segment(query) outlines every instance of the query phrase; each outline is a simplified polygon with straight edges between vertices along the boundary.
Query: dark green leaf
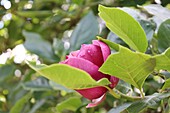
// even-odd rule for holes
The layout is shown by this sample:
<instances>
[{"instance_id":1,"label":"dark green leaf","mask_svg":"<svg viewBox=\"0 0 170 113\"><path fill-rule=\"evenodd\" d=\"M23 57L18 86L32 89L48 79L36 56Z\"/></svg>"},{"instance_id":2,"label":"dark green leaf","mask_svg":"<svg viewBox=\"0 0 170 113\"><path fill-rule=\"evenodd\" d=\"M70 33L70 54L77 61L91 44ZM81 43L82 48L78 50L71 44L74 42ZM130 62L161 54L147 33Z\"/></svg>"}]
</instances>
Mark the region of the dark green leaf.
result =
<instances>
[{"instance_id":1,"label":"dark green leaf","mask_svg":"<svg viewBox=\"0 0 170 113\"><path fill-rule=\"evenodd\" d=\"M108 8L100 5L99 8L99 16L106 22L106 26L114 33L118 36L124 41L133 49L137 51L144 52L146 51L148 44L145 33L141 26L140 25L135 19L125 12L120 9L116 8Z\"/></svg>"},{"instance_id":2,"label":"dark green leaf","mask_svg":"<svg viewBox=\"0 0 170 113\"><path fill-rule=\"evenodd\" d=\"M78 24L74 30L70 38L70 44L71 48L70 49L71 51L80 48L81 44L86 43L92 42L90 41L96 38L95 37L98 33L98 24L97 19L91 11L90 13L83 18L82 19Z\"/></svg>"},{"instance_id":3,"label":"dark green leaf","mask_svg":"<svg viewBox=\"0 0 170 113\"><path fill-rule=\"evenodd\" d=\"M31 98L32 94L30 91L29 93L24 96L17 101L10 111L10 113L21 113L23 108L30 98Z\"/></svg>"},{"instance_id":4,"label":"dark green leaf","mask_svg":"<svg viewBox=\"0 0 170 113\"><path fill-rule=\"evenodd\" d=\"M125 94L126 94L130 91L132 91L131 85L121 80L119 80L119 82L116 87L116 89Z\"/></svg>"},{"instance_id":5,"label":"dark green leaf","mask_svg":"<svg viewBox=\"0 0 170 113\"><path fill-rule=\"evenodd\" d=\"M144 20L139 20L140 25L141 25L144 30L148 40L150 41L152 39L154 32L154 31L156 28L155 29L156 25L152 22Z\"/></svg>"},{"instance_id":6,"label":"dark green leaf","mask_svg":"<svg viewBox=\"0 0 170 113\"><path fill-rule=\"evenodd\" d=\"M32 108L28 113L36 113L37 110L41 107L42 107L42 106L46 101L46 99L42 99L38 101L36 101L36 102Z\"/></svg>"},{"instance_id":7,"label":"dark green leaf","mask_svg":"<svg viewBox=\"0 0 170 113\"><path fill-rule=\"evenodd\" d=\"M161 6L162 5L156 4L152 4L148 5L142 7L149 13L158 17L163 21L164 21L169 18L170 18L170 10L166 8Z\"/></svg>"},{"instance_id":8,"label":"dark green leaf","mask_svg":"<svg viewBox=\"0 0 170 113\"><path fill-rule=\"evenodd\" d=\"M161 51L162 52L168 48L169 46L170 48L170 19L167 20L160 25L158 32L158 46Z\"/></svg>"},{"instance_id":9,"label":"dark green leaf","mask_svg":"<svg viewBox=\"0 0 170 113\"><path fill-rule=\"evenodd\" d=\"M155 94L154 94L150 96L145 97L145 99L138 101L137 101L130 105L127 109L129 113L138 113L142 111L143 110L148 107L151 108L155 108L156 109L160 103L161 100L170 96L170 93L163 93L161 94L157 93Z\"/></svg>"},{"instance_id":10,"label":"dark green leaf","mask_svg":"<svg viewBox=\"0 0 170 113\"><path fill-rule=\"evenodd\" d=\"M51 88L48 82L48 80L44 79L46 78L40 77L32 81L28 81L28 82L22 84L24 88L24 89L28 90L37 91L41 91L52 90L52 86Z\"/></svg>"},{"instance_id":11,"label":"dark green leaf","mask_svg":"<svg viewBox=\"0 0 170 113\"><path fill-rule=\"evenodd\" d=\"M12 65L4 65L0 66L0 84L2 82L8 77L13 74L15 67Z\"/></svg>"},{"instance_id":12,"label":"dark green leaf","mask_svg":"<svg viewBox=\"0 0 170 113\"><path fill-rule=\"evenodd\" d=\"M25 43L24 44L25 48L29 51L33 53L38 55L48 61L52 62L56 62L58 61L58 57L56 56L55 55L53 51L52 46L49 42L43 39L42 38L39 34L31 32L23 31L23 34L26 39Z\"/></svg>"},{"instance_id":13,"label":"dark green leaf","mask_svg":"<svg viewBox=\"0 0 170 113\"><path fill-rule=\"evenodd\" d=\"M114 42L123 46L128 47L128 45L121 39L116 35L114 33L110 32L107 37L107 39L111 41L112 42Z\"/></svg>"},{"instance_id":14,"label":"dark green leaf","mask_svg":"<svg viewBox=\"0 0 170 113\"><path fill-rule=\"evenodd\" d=\"M122 105L115 108L113 108L107 113L120 113L130 106L132 103L126 103Z\"/></svg>"},{"instance_id":15,"label":"dark green leaf","mask_svg":"<svg viewBox=\"0 0 170 113\"><path fill-rule=\"evenodd\" d=\"M17 11L16 13L21 16L26 17L30 17L28 18L35 17L47 17L52 15L52 11Z\"/></svg>"},{"instance_id":16,"label":"dark green leaf","mask_svg":"<svg viewBox=\"0 0 170 113\"><path fill-rule=\"evenodd\" d=\"M55 90L59 90L67 92L67 93L74 92L74 90L69 89L63 86L52 81L49 82L49 83L51 87Z\"/></svg>"}]
</instances>

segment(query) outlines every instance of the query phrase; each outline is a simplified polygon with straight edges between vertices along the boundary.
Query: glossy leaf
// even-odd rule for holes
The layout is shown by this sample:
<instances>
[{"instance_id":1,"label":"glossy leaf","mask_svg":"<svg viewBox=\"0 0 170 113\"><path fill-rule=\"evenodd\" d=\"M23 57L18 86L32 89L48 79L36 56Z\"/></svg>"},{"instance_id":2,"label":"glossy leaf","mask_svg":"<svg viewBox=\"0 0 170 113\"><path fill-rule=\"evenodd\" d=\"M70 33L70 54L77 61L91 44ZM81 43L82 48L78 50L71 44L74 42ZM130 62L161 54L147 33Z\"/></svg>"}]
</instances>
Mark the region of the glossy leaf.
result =
<instances>
[{"instance_id":1,"label":"glossy leaf","mask_svg":"<svg viewBox=\"0 0 170 113\"><path fill-rule=\"evenodd\" d=\"M46 78L40 77L36 79L31 81L26 82L22 84L23 88L27 90L38 91L43 91L52 90L52 87L49 85L48 80L44 79Z\"/></svg>"},{"instance_id":2,"label":"glossy leaf","mask_svg":"<svg viewBox=\"0 0 170 113\"><path fill-rule=\"evenodd\" d=\"M170 47L170 19L167 20L161 24L158 30L158 46L161 51L161 52L165 50L169 47Z\"/></svg>"},{"instance_id":3,"label":"glossy leaf","mask_svg":"<svg viewBox=\"0 0 170 113\"><path fill-rule=\"evenodd\" d=\"M30 92L28 93L17 101L10 111L10 113L22 113L22 110L25 105L31 97L32 95L32 93Z\"/></svg>"},{"instance_id":4,"label":"glossy leaf","mask_svg":"<svg viewBox=\"0 0 170 113\"><path fill-rule=\"evenodd\" d=\"M29 51L33 53L38 55L46 60L50 61L51 62L56 62L58 61L58 57L56 56L55 55L53 51L52 46L49 42L43 39L42 38L39 34L31 32L23 31L23 34L26 39L25 44L24 42L24 47Z\"/></svg>"},{"instance_id":5,"label":"glossy leaf","mask_svg":"<svg viewBox=\"0 0 170 113\"><path fill-rule=\"evenodd\" d=\"M60 113L64 110L67 110L76 111L76 110L81 104L82 103L80 98L78 97L72 97L68 99L56 105L58 106L56 106L57 112L61 112Z\"/></svg>"},{"instance_id":6,"label":"glossy leaf","mask_svg":"<svg viewBox=\"0 0 170 113\"><path fill-rule=\"evenodd\" d=\"M109 80L105 78L102 79L98 81L96 81L93 79L92 79L90 75L84 71L81 70L64 64L55 64L42 68L35 68L32 66L31 66L32 68L43 76L49 79L50 80L62 85L67 88L72 89L81 89L93 87L98 86L102 86L110 84Z\"/></svg>"},{"instance_id":7,"label":"glossy leaf","mask_svg":"<svg viewBox=\"0 0 170 113\"><path fill-rule=\"evenodd\" d=\"M113 108L107 113L120 113L130 106L132 103L126 103L122 105L115 108Z\"/></svg>"},{"instance_id":8,"label":"glossy leaf","mask_svg":"<svg viewBox=\"0 0 170 113\"><path fill-rule=\"evenodd\" d=\"M153 108L157 109L158 105L159 105L161 100L170 96L170 93L163 93L161 94L157 93L155 94L154 94L150 96L145 97L145 99L138 101L137 101L130 105L127 109L128 113L138 113L145 109L145 108L149 108L147 107L152 108Z\"/></svg>"},{"instance_id":9,"label":"glossy leaf","mask_svg":"<svg viewBox=\"0 0 170 113\"><path fill-rule=\"evenodd\" d=\"M146 51L148 45L145 33L141 26L140 25L135 19L125 12L120 9L116 8L108 8L100 5L99 8L99 16L106 22L106 26L114 33L118 36L124 41L133 49L137 51L144 52Z\"/></svg>"},{"instance_id":10,"label":"glossy leaf","mask_svg":"<svg viewBox=\"0 0 170 113\"><path fill-rule=\"evenodd\" d=\"M74 30L70 38L70 47L71 45L70 51L72 51L80 48L81 44L86 43L92 42L90 41L96 38L95 37L98 33L98 23L96 18L92 12L91 12L89 13L83 18L82 19L78 24Z\"/></svg>"},{"instance_id":11,"label":"glossy leaf","mask_svg":"<svg viewBox=\"0 0 170 113\"><path fill-rule=\"evenodd\" d=\"M119 80L119 82L116 87L117 90L125 94L126 94L131 91L132 91L132 89L131 85L126 82L122 81L124 80Z\"/></svg>"},{"instance_id":12,"label":"glossy leaf","mask_svg":"<svg viewBox=\"0 0 170 113\"><path fill-rule=\"evenodd\" d=\"M161 69L170 71L170 48L168 48L165 52L159 55L154 56L156 60L156 69L162 70Z\"/></svg>"},{"instance_id":13,"label":"glossy leaf","mask_svg":"<svg viewBox=\"0 0 170 113\"><path fill-rule=\"evenodd\" d=\"M162 5L156 4L152 4L148 5L142 7L149 13L158 17L163 21L164 21L169 18L170 18L170 10L166 8L161 6Z\"/></svg>"},{"instance_id":14,"label":"glossy leaf","mask_svg":"<svg viewBox=\"0 0 170 113\"><path fill-rule=\"evenodd\" d=\"M114 33L110 32L107 37L107 40L111 40L109 41L119 44L123 46L128 47L128 45L121 39L116 35Z\"/></svg>"},{"instance_id":15,"label":"glossy leaf","mask_svg":"<svg viewBox=\"0 0 170 113\"><path fill-rule=\"evenodd\" d=\"M124 47L120 46L119 51L120 52L110 55L106 61L102 66L100 69L100 71L106 74L113 75L119 78L141 90L143 84L145 80L154 69L155 65L155 59L154 59L150 56L142 53L134 52L133 52L128 49Z\"/></svg>"},{"instance_id":16,"label":"glossy leaf","mask_svg":"<svg viewBox=\"0 0 170 113\"><path fill-rule=\"evenodd\" d=\"M154 31L156 28L155 29L156 25L152 22L147 20L139 20L140 25L141 25L144 30L147 37L148 42L149 41L153 38L154 32Z\"/></svg>"},{"instance_id":17,"label":"glossy leaf","mask_svg":"<svg viewBox=\"0 0 170 113\"><path fill-rule=\"evenodd\" d=\"M164 86L163 84L162 90L167 89L165 88L170 88L170 78L166 80Z\"/></svg>"}]
</instances>

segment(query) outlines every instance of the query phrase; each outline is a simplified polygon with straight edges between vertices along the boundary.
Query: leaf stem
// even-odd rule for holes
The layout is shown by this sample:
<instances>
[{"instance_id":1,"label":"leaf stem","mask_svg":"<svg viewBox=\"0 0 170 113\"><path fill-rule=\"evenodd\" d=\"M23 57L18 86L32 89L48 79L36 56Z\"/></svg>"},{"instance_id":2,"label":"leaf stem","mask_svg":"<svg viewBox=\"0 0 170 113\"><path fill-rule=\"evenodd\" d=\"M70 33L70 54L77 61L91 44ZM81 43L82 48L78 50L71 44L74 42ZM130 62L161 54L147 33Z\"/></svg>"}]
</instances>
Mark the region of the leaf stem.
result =
<instances>
[{"instance_id":1,"label":"leaf stem","mask_svg":"<svg viewBox=\"0 0 170 113\"><path fill-rule=\"evenodd\" d=\"M129 96L125 94L124 94L116 89L113 89L113 90L107 86L105 86L109 91L110 94L114 96L114 97L118 99L122 98L126 99L130 101L134 101L143 99L144 98L144 94L143 97Z\"/></svg>"},{"instance_id":2,"label":"leaf stem","mask_svg":"<svg viewBox=\"0 0 170 113\"><path fill-rule=\"evenodd\" d=\"M116 89L114 89L120 96L121 94L121 97L130 101L142 100L141 99L143 98L136 96L129 96L125 94L124 94Z\"/></svg>"},{"instance_id":3,"label":"leaf stem","mask_svg":"<svg viewBox=\"0 0 170 113\"><path fill-rule=\"evenodd\" d=\"M141 88L140 91L140 93L143 99L145 97L143 92Z\"/></svg>"}]
</instances>

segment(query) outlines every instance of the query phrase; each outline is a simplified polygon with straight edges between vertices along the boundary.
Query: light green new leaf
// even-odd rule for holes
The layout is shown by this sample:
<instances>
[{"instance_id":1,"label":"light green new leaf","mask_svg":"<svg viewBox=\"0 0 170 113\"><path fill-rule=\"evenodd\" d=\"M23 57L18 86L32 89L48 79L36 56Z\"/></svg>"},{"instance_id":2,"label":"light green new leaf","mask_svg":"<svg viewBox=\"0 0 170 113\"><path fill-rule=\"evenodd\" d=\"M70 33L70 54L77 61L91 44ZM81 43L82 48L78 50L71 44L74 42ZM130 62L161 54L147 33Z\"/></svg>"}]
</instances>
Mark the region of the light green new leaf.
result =
<instances>
[{"instance_id":1,"label":"light green new leaf","mask_svg":"<svg viewBox=\"0 0 170 113\"><path fill-rule=\"evenodd\" d=\"M80 89L89 88L97 86L104 86L110 84L109 80L105 78L102 79L98 81L95 81L89 74L84 71L67 65L63 64L55 64L41 68L36 68L32 66L29 67L31 67L36 71L42 75L50 80L62 85L66 87L66 88L73 89Z\"/></svg>"},{"instance_id":2,"label":"light green new leaf","mask_svg":"<svg viewBox=\"0 0 170 113\"><path fill-rule=\"evenodd\" d=\"M155 58L154 60L151 56L141 53L137 52L133 52L125 47L119 46L119 52L114 54L110 55L106 61L102 66L100 69L100 71L106 74L112 75L117 77L132 85L141 90L143 84L145 80L154 69L155 65Z\"/></svg>"},{"instance_id":3,"label":"light green new leaf","mask_svg":"<svg viewBox=\"0 0 170 113\"><path fill-rule=\"evenodd\" d=\"M163 84L162 90L167 89L165 88L170 88L170 78L166 80L164 86Z\"/></svg>"},{"instance_id":4,"label":"light green new leaf","mask_svg":"<svg viewBox=\"0 0 170 113\"><path fill-rule=\"evenodd\" d=\"M118 36L124 41L133 49L137 51L144 52L146 51L148 44L145 32L144 31L140 25L135 19L125 12L120 9L116 8L108 8L100 5L99 8L99 16L106 22L106 26L114 33Z\"/></svg>"},{"instance_id":5,"label":"light green new leaf","mask_svg":"<svg viewBox=\"0 0 170 113\"><path fill-rule=\"evenodd\" d=\"M160 69L159 70L161 69L170 71L170 48L168 48L165 52L159 55L154 56L156 60L156 69Z\"/></svg>"},{"instance_id":6,"label":"light green new leaf","mask_svg":"<svg viewBox=\"0 0 170 113\"><path fill-rule=\"evenodd\" d=\"M76 111L76 110L82 103L80 98L78 97L72 97L60 103L56 106L57 112L61 113L63 110L67 110Z\"/></svg>"}]
</instances>

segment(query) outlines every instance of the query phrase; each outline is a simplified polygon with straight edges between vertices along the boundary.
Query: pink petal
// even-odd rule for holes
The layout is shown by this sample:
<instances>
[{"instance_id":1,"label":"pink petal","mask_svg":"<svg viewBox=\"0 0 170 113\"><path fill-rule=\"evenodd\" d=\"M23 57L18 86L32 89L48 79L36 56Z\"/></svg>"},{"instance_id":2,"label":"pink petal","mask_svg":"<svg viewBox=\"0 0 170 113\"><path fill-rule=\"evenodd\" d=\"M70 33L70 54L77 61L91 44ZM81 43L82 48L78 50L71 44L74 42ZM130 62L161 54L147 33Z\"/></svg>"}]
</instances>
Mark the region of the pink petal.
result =
<instances>
[{"instance_id":1,"label":"pink petal","mask_svg":"<svg viewBox=\"0 0 170 113\"><path fill-rule=\"evenodd\" d=\"M84 97L90 100L96 99L100 97L107 92L107 89L104 87L93 87L95 88L90 88L86 89L76 90L78 92Z\"/></svg>"},{"instance_id":2,"label":"pink petal","mask_svg":"<svg viewBox=\"0 0 170 113\"><path fill-rule=\"evenodd\" d=\"M96 65L100 67L103 63L104 62L103 57L101 50L101 48L99 46L91 44L86 44L88 45L84 44L81 46L80 52L79 52L77 57L85 59L90 61Z\"/></svg>"},{"instance_id":3,"label":"pink petal","mask_svg":"<svg viewBox=\"0 0 170 113\"><path fill-rule=\"evenodd\" d=\"M62 62L60 63L68 64L69 65L83 70L90 74L92 78L96 80L96 81L102 79L100 78L104 78L104 77L109 79L111 77L109 75L103 74L97 70L100 68L91 62L87 60L80 58L75 57L71 57Z\"/></svg>"},{"instance_id":4,"label":"pink petal","mask_svg":"<svg viewBox=\"0 0 170 113\"><path fill-rule=\"evenodd\" d=\"M113 76L111 76L110 78L110 82L113 83L109 85L111 89L112 88L113 88L118 84L119 80L119 79Z\"/></svg>"},{"instance_id":5,"label":"pink petal","mask_svg":"<svg viewBox=\"0 0 170 113\"><path fill-rule=\"evenodd\" d=\"M101 49L103 56L104 62L107 58L111 53L111 49L110 51L109 45L108 47L104 42L97 40L93 40L93 44L96 45L100 46L101 48Z\"/></svg>"},{"instance_id":6,"label":"pink petal","mask_svg":"<svg viewBox=\"0 0 170 113\"><path fill-rule=\"evenodd\" d=\"M106 96L106 94L103 94L100 98L96 99L93 99L91 104L90 102L86 107L86 108L90 108L94 107L98 105L105 100Z\"/></svg>"},{"instance_id":7,"label":"pink petal","mask_svg":"<svg viewBox=\"0 0 170 113\"><path fill-rule=\"evenodd\" d=\"M70 57L76 57L80 50L76 50L78 51L74 51L70 53L70 54L66 56L66 60L67 59Z\"/></svg>"}]
</instances>

